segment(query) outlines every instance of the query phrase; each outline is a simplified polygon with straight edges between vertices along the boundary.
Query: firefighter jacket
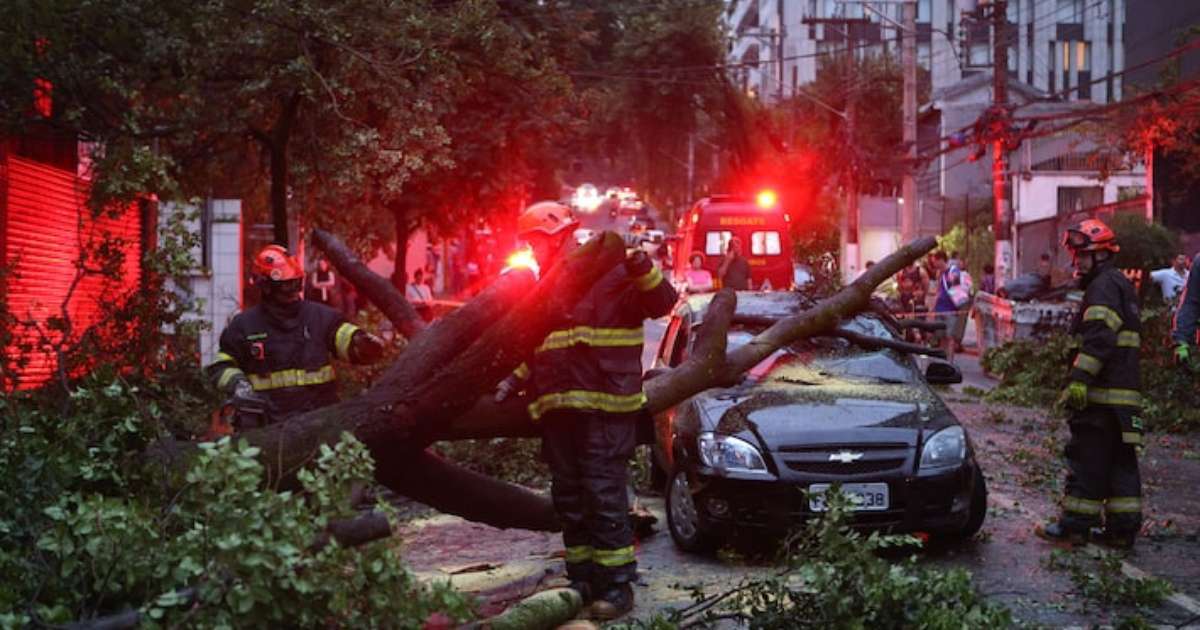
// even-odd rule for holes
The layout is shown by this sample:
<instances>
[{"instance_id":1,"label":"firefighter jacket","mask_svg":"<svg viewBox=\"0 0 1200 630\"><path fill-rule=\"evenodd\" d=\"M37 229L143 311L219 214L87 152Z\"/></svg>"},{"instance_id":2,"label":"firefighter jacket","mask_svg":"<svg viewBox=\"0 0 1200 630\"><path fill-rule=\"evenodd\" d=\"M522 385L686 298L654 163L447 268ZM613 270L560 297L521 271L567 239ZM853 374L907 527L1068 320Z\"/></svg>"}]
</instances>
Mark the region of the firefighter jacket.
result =
<instances>
[{"instance_id":1,"label":"firefighter jacket","mask_svg":"<svg viewBox=\"0 0 1200 630\"><path fill-rule=\"evenodd\" d=\"M550 411L568 409L621 413L635 412L645 407L646 399L642 389L643 320L667 314L678 298L675 290L648 258L642 256L628 259L626 264L616 266L598 280L565 317L565 323L548 334L535 352L531 363L518 368L515 375L523 380L531 377L533 401L529 405L529 414L535 421Z\"/></svg>"},{"instance_id":2,"label":"firefighter jacket","mask_svg":"<svg viewBox=\"0 0 1200 630\"><path fill-rule=\"evenodd\" d=\"M1072 332L1081 336L1081 346L1072 364L1070 379L1086 384L1088 406L1112 407L1123 419L1123 432L1138 432L1137 436L1123 435L1127 442L1140 442L1140 424L1135 415L1141 408L1139 367L1141 326L1136 295L1132 285L1119 270L1109 263L1100 267L1086 287L1082 308L1075 321Z\"/></svg>"},{"instance_id":3,"label":"firefighter jacket","mask_svg":"<svg viewBox=\"0 0 1200 630\"><path fill-rule=\"evenodd\" d=\"M1180 298L1173 322L1172 337L1176 343L1193 345L1197 343L1197 329L1200 322L1200 273L1189 273L1183 294ZM1192 271L1200 270L1200 254L1193 258Z\"/></svg>"},{"instance_id":4,"label":"firefighter jacket","mask_svg":"<svg viewBox=\"0 0 1200 630\"><path fill-rule=\"evenodd\" d=\"M255 390L267 395L272 404L271 414L275 421L338 401L334 370L330 360L335 356L344 360L352 359L352 341L359 328L348 322L334 309L315 302L302 301L297 317L281 322L268 316L261 304L236 315L220 336L220 350L214 363L206 369L218 388L224 390L241 375L247 378Z\"/></svg>"}]
</instances>

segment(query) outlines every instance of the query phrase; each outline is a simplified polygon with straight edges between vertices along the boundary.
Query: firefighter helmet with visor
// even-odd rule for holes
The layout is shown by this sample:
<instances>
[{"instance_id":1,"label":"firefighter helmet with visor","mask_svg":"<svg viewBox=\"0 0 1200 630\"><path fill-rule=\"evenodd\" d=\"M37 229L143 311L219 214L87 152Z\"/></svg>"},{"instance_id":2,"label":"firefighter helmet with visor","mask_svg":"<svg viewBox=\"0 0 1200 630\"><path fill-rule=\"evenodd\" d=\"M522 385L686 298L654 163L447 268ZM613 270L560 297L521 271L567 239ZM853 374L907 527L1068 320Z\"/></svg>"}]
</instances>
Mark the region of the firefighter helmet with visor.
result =
<instances>
[{"instance_id":1,"label":"firefighter helmet with visor","mask_svg":"<svg viewBox=\"0 0 1200 630\"><path fill-rule=\"evenodd\" d=\"M548 236L552 236L562 233L566 230L574 230L579 224L567 206L553 201L543 201L532 204L518 217L517 230L519 236L523 237L539 232Z\"/></svg>"},{"instance_id":2,"label":"firefighter helmet with visor","mask_svg":"<svg viewBox=\"0 0 1200 630\"><path fill-rule=\"evenodd\" d=\"M1114 253L1118 252L1120 248L1116 241L1116 236L1112 229L1103 222L1095 219L1087 219L1079 223L1067 228L1063 237L1063 245L1074 253L1108 251Z\"/></svg>"}]
</instances>

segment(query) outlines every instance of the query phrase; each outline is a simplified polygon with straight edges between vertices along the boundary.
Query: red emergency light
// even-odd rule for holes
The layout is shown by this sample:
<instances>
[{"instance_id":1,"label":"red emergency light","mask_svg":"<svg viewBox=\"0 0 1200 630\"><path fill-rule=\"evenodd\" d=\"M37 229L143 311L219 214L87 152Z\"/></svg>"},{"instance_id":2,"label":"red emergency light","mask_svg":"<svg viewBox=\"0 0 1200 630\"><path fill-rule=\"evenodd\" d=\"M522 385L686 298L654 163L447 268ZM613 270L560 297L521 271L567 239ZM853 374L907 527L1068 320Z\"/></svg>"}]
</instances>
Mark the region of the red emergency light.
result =
<instances>
[{"instance_id":1,"label":"red emergency light","mask_svg":"<svg viewBox=\"0 0 1200 630\"><path fill-rule=\"evenodd\" d=\"M766 189L759 192L756 197L756 202L759 207L765 209L771 209L775 207L778 201L777 193L774 190Z\"/></svg>"},{"instance_id":2,"label":"red emergency light","mask_svg":"<svg viewBox=\"0 0 1200 630\"><path fill-rule=\"evenodd\" d=\"M538 277L540 273L540 268L531 248L526 247L518 250L509 255L506 261L506 265L502 273L516 269L527 269L533 272L534 276Z\"/></svg>"}]
</instances>

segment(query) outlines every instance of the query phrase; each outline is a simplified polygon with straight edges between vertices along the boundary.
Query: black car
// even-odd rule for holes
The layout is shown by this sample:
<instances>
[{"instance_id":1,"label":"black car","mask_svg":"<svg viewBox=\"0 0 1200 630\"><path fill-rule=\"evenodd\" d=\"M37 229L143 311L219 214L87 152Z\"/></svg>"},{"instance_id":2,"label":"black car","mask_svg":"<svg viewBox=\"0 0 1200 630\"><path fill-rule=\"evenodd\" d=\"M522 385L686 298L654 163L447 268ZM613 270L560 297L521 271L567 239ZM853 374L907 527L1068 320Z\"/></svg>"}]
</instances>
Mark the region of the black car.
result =
<instances>
[{"instance_id":1,"label":"black car","mask_svg":"<svg viewBox=\"0 0 1200 630\"><path fill-rule=\"evenodd\" d=\"M838 337L819 337L802 340L769 356L732 387L710 389L655 417L655 461L665 485L669 529L678 547L695 552L714 547L735 530L751 528L782 533L825 509L822 492L837 483L854 505L852 526L894 532L922 532L933 536L968 537L980 529L986 513L986 486L965 430L930 386L930 382L961 382L961 372L945 362L929 363L923 374L918 359L893 349L866 350ZM729 350L746 343L774 320L792 315L811 304L802 294L739 292L736 312L728 336ZM677 366L691 351L712 295L697 295L681 302L671 317L655 362L659 368ZM888 340L902 340L895 319L868 311L840 324L842 330Z\"/></svg>"}]
</instances>

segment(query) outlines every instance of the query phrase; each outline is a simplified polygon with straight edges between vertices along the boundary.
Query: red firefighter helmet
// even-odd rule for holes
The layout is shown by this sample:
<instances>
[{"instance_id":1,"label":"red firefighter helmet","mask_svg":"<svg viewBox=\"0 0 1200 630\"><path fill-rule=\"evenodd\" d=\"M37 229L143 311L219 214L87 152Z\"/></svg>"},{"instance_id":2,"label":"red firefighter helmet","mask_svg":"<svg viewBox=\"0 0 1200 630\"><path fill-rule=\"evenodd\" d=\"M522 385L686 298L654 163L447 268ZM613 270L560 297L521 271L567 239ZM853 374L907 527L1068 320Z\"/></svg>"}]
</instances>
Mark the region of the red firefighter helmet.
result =
<instances>
[{"instance_id":1,"label":"red firefighter helmet","mask_svg":"<svg viewBox=\"0 0 1200 630\"><path fill-rule=\"evenodd\" d=\"M518 217L517 226L517 235L523 237L538 231L551 237L566 230L576 228L580 224L572 215L570 209L565 205L552 201L543 201L532 204Z\"/></svg>"},{"instance_id":2,"label":"red firefighter helmet","mask_svg":"<svg viewBox=\"0 0 1200 630\"><path fill-rule=\"evenodd\" d=\"M297 259L289 254L287 249L277 244L273 244L263 247L255 256L253 262L253 275L270 281L279 282L290 280L303 280L304 273L301 265Z\"/></svg>"},{"instance_id":3,"label":"red firefighter helmet","mask_svg":"<svg viewBox=\"0 0 1200 630\"><path fill-rule=\"evenodd\" d=\"M1090 252L1103 251L1118 252L1120 248L1116 241L1116 235L1104 222L1094 219L1087 219L1066 229L1063 238L1063 245L1074 252Z\"/></svg>"}]
</instances>

